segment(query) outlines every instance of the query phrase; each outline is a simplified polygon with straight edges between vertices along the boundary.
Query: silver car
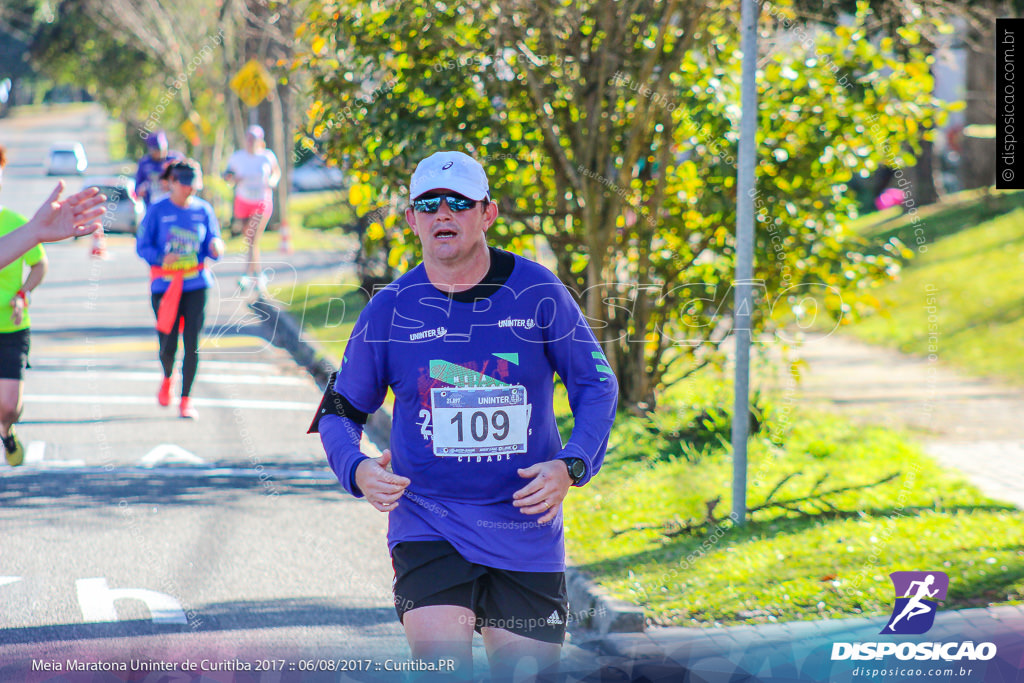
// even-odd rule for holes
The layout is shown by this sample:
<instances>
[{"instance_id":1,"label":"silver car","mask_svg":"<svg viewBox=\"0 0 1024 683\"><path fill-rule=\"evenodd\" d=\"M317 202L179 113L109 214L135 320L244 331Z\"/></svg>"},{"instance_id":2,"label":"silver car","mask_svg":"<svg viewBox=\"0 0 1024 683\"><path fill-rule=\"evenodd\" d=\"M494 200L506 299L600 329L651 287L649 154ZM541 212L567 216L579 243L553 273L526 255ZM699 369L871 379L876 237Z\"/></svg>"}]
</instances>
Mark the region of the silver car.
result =
<instances>
[{"instance_id":1,"label":"silver car","mask_svg":"<svg viewBox=\"0 0 1024 683\"><path fill-rule=\"evenodd\" d=\"M294 190L301 192L334 189L340 189L344 182L344 176L341 170L335 167L328 166L321 158L314 156L301 165L294 168L292 172L292 186Z\"/></svg>"},{"instance_id":2,"label":"silver car","mask_svg":"<svg viewBox=\"0 0 1024 683\"><path fill-rule=\"evenodd\" d=\"M48 154L47 175L83 175L88 165L87 159L83 146L79 142L63 142L53 144Z\"/></svg>"},{"instance_id":3,"label":"silver car","mask_svg":"<svg viewBox=\"0 0 1024 683\"><path fill-rule=\"evenodd\" d=\"M124 177L95 179L87 184L86 188L96 186L107 198L105 205L106 211L100 220L104 231L108 233L118 232L136 234L139 225L143 217L145 209L143 202L135 196L135 179Z\"/></svg>"}]
</instances>

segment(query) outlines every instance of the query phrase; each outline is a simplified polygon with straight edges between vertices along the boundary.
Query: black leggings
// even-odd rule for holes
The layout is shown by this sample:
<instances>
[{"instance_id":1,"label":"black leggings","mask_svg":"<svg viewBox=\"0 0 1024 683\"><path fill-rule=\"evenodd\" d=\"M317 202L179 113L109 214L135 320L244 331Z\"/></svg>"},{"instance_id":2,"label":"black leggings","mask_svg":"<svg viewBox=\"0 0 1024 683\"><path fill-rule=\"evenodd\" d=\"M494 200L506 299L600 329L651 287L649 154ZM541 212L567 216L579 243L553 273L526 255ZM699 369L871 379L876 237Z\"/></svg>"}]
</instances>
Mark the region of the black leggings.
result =
<instances>
[{"instance_id":1,"label":"black leggings","mask_svg":"<svg viewBox=\"0 0 1024 683\"><path fill-rule=\"evenodd\" d=\"M184 349L182 372L182 396L189 396L191 387L195 378L198 366L198 346L199 336L204 324L204 312L206 300L206 287L182 293L178 311L171 334L158 333L160 350L159 356L166 379L172 376L178 342L179 327L181 318L185 319L182 333ZM158 312L163 293L151 295L154 313Z\"/></svg>"}]
</instances>

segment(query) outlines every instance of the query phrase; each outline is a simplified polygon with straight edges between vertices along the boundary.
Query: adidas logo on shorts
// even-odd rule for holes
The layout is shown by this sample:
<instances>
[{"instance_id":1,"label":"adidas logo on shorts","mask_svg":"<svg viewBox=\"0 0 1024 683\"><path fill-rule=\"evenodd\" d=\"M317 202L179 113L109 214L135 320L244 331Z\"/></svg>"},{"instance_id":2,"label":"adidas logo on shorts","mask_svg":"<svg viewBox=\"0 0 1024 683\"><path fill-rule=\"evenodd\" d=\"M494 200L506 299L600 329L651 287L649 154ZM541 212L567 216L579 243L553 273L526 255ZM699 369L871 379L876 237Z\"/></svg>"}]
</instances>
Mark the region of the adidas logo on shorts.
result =
<instances>
[{"instance_id":1,"label":"adidas logo on shorts","mask_svg":"<svg viewBox=\"0 0 1024 683\"><path fill-rule=\"evenodd\" d=\"M564 623L558 613L556 609L547 619L547 623L550 625L561 625Z\"/></svg>"}]
</instances>

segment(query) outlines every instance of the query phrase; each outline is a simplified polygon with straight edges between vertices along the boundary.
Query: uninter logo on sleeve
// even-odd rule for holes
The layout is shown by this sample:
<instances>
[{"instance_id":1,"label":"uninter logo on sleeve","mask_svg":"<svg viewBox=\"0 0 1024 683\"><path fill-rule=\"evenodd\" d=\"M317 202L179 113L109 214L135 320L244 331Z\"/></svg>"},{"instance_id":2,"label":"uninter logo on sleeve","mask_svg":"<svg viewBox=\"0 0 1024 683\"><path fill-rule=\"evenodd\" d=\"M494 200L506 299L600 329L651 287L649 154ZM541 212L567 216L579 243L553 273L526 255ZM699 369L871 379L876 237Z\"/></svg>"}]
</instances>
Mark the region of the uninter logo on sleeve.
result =
<instances>
[{"instance_id":1,"label":"uninter logo on sleeve","mask_svg":"<svg viewBox=\"0 0 1024 683\"><path fill-rule=\"evenodd\" d=\"M942 571L898 571L890 574L895 593L893 609L886 626L880 631L880 635L918 635L926 633L933 626L939 604L946 598L949 585L949 577ZM935 660L952 661L967 660L972 661L993 659L997 652L996 644L990 642L976 643L972 641L932 642L837 642L832 645L831 660L879 660L887 656L894 656L900 660Z\"/></svg>"},{"instance_id":2,"label":"uninter logo on sleeve","mask_svg":"<svg viewBox=\"0 0 1024 683\"><path fill-rule=\"evenodd\" d=\"M426 330L419 332L409 334L409 341L417 341L425 339L431 339L444 337L447 333L447 329L443 326Z\"/></svg>"},{"instance_id":3,"label":"uninter logo on sleeve","mask_svg":"<svg viewBox=\"0 0 1024 683\"><path fill-rule=\"evenodd\" d=\"M536 322L534 318L522 319L513 319L509 317L498 321L498 328L519 327L527 329L531 329L536 326Z\"/></svg>"}]
</instances>

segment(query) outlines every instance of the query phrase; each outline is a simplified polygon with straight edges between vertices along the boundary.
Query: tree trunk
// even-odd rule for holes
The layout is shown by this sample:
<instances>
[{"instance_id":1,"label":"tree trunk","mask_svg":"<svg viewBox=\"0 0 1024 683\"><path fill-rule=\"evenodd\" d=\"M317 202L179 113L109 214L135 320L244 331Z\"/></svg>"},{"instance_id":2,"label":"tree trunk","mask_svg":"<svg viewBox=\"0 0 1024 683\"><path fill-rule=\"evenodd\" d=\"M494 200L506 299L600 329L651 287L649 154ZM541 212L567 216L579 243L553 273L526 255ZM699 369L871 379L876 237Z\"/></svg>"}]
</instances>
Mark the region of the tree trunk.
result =
<instances>
[{"instance_id":1,"label":"tree trunk","mask_svg":"<svg viewBox=\"0 0 1024 683\"><path fill-rule=\"evenodd\" d=\"M291 95L287 87L278 86L270 102L271 122L271 131L270 140L273 144L272 150L278 159L282 174L280 182L274 190L274 210L271 221L274 225L279 226L285 221L285 213L288 197L288 178L290 178L291 147L287 144L292 132L286 122L285 108L286 104L282 99Z\"/></svg>"},{"instance_id":2,"label":"tree trunk","mask_svg":"<svg viewBox=\"0 0 1024 683\"><path fill-rule=\"evenodd\" d=\"M981 50L973 48L968 52L966 94L965 125L969 126L973 124L995 125L995 78L994 25L975 41L968 41L968 45L984 45ZM964 136L959 171L962 188L967 189L990 186L995 182L996 143L993 138L978 138Z\"/></svg>"},{"instance_id":3,"label":"tree trunk","mask_svg":"<svg viewBox=\"0 0 1024 683\"><path fill-rule=\"evenodd\" d=\"M917 206L925 206L937 202L939 197L935 182L934 145L930 140L920 140L921 151L917 158L917 162L914 168L913 194Z\"/></svg>"}]
</instances>

